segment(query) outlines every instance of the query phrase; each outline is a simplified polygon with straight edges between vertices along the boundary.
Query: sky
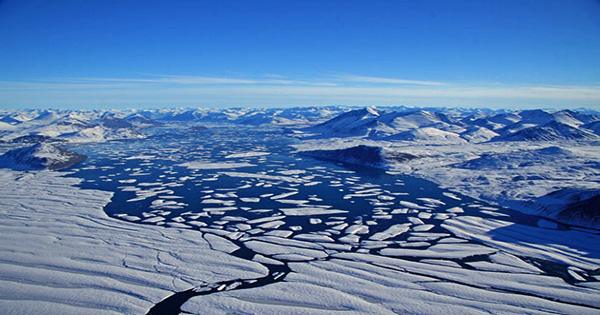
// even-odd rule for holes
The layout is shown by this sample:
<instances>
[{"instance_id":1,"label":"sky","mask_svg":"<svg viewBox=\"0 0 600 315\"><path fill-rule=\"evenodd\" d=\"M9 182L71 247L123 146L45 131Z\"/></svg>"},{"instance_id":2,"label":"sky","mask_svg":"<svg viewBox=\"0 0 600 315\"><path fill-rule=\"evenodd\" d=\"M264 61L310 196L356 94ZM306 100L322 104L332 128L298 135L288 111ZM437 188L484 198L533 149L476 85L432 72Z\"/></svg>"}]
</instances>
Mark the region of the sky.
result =
<instances>
[{"instance_id":1,"label":"sky","mask_svg":"<svg viewBox=\"0 0 600 315\"><path fill-rule=\"evenodd\" d=\"M358 105L388 105L532 108L600 108L600 0L381 1L321 0L289 1L158 1L0 0L0 108L73 108L206 106L211 107L249 106Z\"/></svg>"}]
</instances>

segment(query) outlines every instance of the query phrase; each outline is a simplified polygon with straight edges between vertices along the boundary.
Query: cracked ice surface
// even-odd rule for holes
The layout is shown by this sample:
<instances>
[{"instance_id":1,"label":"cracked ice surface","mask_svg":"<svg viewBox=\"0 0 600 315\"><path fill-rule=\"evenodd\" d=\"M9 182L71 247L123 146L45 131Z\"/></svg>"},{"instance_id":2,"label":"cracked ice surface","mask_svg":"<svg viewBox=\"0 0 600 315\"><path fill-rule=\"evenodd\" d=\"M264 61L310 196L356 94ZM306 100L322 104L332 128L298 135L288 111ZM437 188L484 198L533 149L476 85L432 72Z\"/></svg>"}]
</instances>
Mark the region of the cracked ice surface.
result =
<instances>
[{"instance_id":1,"label":"cracked ice surface","mask_svg":"<svg viewBox=\"0 0 600 315\"><path fill-rule=\"evenodd\" d=\"M31 173L0 170L0 246L2 253L0 260L0 309L3 314L142 314L172 292L188 289L203 281L212 282L241 278L254 278L262 276L268 271L260 264L229 255L222 251L213 250L200 232L130 223L107 217L102 208L110 200L112 193L95 190L83 190L73 186L79 183L78 179L61 177L61 173L46 171ZM212 235L210 241L214 244L220 237Z\"/></svg>"}]
</instances>

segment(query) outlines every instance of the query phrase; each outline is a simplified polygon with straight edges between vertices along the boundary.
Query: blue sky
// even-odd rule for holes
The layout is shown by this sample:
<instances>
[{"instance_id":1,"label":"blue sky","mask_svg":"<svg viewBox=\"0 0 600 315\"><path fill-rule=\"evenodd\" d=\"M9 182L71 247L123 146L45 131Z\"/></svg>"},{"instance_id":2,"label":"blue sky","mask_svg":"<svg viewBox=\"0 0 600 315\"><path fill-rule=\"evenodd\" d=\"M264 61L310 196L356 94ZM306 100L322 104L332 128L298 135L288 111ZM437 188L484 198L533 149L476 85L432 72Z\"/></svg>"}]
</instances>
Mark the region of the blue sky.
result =
<instances>
[{"instance_id":1,"label":"blue sky","mask_svg":"<svg viewBox=\"0 0 600 315\"><path fill-rule=\"evenodd\" d=\"M67 108L197 106L283 106L344 104L353 105L473 106L482 107L600 107L600 0L443 1L68 1L0 0L0 107L63 107Z\"/></svg>"}]
</instances>

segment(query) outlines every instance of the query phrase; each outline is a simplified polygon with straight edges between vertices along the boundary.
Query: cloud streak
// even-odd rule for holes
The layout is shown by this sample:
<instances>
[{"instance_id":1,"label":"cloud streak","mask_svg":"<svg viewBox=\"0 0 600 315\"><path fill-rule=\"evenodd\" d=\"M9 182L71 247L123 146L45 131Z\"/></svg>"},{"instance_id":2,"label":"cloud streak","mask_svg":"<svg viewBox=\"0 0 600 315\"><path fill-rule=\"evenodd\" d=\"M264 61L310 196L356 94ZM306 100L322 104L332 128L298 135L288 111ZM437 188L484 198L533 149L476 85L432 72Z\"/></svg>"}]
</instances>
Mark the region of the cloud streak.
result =
<instances>
[{"instance_id":1,"label":"cloud streak","mask_svg":"<svg viewBox=\"0 0 600 315\"><path fill-rule=\"evenodd\" d=\"M114 106L136 104L154 106L185 105L238 106L242 105L251 106L321 105L332 104L362 105L366 104L381 105L397 104L431 106L525 107L530 106L590 107L600 109L600 85L550 85L452 84L444 82L413 80L355 75L346 75L305 79L293 79L272 75L260 78L245 78L206 76L156 75L131 78L73 78L26 82L0 81L0 104L24 106L87 105L101 104Z\"/></svg>"},{"instance_id":2,"label":"cloud streak","mask_svg":"<svg viewBox=\"0 0 600 315\"><path fill-rule=\"evenodd\" d=\"M343 75L336 77L341 81L346 82L367 83L384 84L405 85L428 86L440 86L447 84L443 82L433 81L413 80L393 78L381 77L370 76L352 75Z\"/></svg>"}]
</instances>

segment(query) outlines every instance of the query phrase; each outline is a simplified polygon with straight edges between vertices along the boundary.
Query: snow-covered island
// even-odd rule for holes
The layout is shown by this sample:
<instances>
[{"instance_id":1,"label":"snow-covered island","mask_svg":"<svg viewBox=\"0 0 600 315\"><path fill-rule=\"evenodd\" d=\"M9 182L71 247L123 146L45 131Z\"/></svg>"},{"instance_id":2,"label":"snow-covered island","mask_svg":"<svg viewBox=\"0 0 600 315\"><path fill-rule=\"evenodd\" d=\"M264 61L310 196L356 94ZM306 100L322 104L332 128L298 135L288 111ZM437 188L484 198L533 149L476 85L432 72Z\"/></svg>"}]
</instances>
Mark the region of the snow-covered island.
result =
<instances>
[{"instance_id":1,"label":"snow-covered island","mask_svg":"<svg viewBox=\"0 0 600 315\"><path fill-rule=\"evenodd\" d=\"M599 215L600 165L598 113L591 111L496 110L412 108L351 108L336 106L276 109L186 109L83 111L30 110L0 112L0 314L451 314L598 314L600 307L600 236Z\"/></svg>"},{"instance_id":2,"label":"snow-covered island","mask_svg":"<svg viewBox=\"0 0 600 315\"><path fill-rule=\"evenodd\" d=\"M33 169L41 169L58 170L68 168L82 161L86 158L84 155L78 154L64 149L52 144L42 142L26 147L17 148L0 155L0 167L5 167L22 170Z\"/></svg>"}]
</instances>

